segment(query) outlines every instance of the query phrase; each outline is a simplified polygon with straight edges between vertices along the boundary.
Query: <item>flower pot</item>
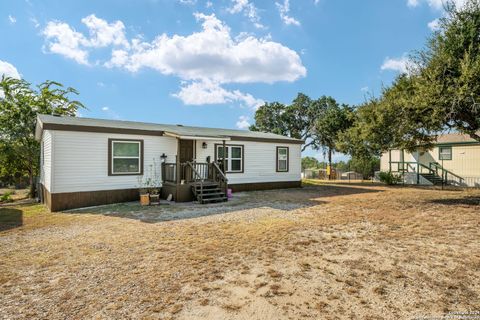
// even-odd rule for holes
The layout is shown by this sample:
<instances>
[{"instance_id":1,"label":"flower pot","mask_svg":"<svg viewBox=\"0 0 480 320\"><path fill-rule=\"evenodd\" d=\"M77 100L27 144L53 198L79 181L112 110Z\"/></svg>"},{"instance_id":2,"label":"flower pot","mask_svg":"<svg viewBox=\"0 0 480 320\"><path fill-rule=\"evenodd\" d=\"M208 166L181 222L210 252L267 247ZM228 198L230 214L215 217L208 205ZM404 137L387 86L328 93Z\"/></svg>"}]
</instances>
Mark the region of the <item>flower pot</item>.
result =
<instances>
[{"instance_id":1,"label":"flower pot","mask_svg":"<svg viewBox=\"0 0 480 320\"><path fill-rule=\"evenodd\" d=\"M142 206L149 205L150 205L150 195L148 194L141 194L140 197L140 203Z\"/></svg>"},{"instance_id":2,"label":"flower pot","mask_svg":"<svg viewBox=\"0 0 480 320\"><path fill-rule=\"evenodd\" d=\"M159 199L160 195L158 194L150 194L150 203L151 205L155 205L160 203L160 197Z\"/></svg>"}]
</instances>

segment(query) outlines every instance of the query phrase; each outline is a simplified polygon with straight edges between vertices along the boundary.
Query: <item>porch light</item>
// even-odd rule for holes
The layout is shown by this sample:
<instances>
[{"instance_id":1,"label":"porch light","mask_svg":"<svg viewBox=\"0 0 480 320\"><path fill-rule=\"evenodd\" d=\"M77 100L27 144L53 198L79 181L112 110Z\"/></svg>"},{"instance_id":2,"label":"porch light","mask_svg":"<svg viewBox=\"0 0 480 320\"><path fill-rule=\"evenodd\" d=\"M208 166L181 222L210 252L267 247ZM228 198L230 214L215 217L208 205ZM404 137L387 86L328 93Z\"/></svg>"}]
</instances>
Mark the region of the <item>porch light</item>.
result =
<instances>
[{"instance_id":1,"label":"porch light","mask_svg":"<svg viewBox=\"0 0 480 320\"><path fill-rule=\"evenodd\" d=\"M207 149L207 143L205 142L202 143L202 148L205 149Z\"/></svg>"},{"instance_id":2,"label":"porch light","mask_svg":"<svg viewBox=\"0 0 480 320\"><path fill-rule=\"evenodd\" d=\"M167 157L167 156L164 152L160 157L162 162L166 162L165 161Z\"/></svg>"}]
</instances>

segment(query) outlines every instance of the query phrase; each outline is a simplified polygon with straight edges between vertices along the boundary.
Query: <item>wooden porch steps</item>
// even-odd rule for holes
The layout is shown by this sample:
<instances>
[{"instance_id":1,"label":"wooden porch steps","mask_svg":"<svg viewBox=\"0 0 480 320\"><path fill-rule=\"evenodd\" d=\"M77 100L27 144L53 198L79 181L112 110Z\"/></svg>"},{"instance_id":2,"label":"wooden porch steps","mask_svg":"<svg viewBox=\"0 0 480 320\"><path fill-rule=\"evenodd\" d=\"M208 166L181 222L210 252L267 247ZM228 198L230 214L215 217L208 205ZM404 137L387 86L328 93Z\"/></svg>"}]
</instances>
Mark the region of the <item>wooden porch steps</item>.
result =
<instances>
[{"instance_id":1,"label":"wooden porch steps","mask_svg":"<svg viewBox=\"0 0 480 320\"><path fill-rule=\"evenodd\" d=\"M198 201L202 204L219 202L223 202L227 201L227 195L221 189L218 183L212 182L203 182L203 190L200 184L195 184L192 188L197 201Z\"/></svg>"},{"instance_id":2,"label":"wooden porch steps","mask_svg":"<svg viewBox=\"0 0 480 320\"><path fill-rule=\"evenodd\" d=\"M429 181L434 185L442 185L442 183L446 183L447 182L443 180L442 177L439 176L435 174L429 173L430 174L421 173L420 175L425 178L425 179Z\"/></svg>"}]
</instances>

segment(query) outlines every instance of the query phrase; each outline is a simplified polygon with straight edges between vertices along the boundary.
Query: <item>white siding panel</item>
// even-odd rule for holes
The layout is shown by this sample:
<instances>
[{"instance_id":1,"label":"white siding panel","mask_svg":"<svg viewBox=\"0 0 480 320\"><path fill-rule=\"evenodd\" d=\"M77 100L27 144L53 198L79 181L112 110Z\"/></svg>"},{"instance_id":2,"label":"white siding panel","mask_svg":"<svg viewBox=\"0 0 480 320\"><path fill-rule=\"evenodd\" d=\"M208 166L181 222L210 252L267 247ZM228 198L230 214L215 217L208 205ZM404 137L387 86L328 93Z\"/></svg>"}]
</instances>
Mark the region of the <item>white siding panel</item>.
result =
<instances>
[{"instance_id":1,"label":"white siding panel","mask_svg":"<svg viewBox=\"0 0 480 320\"><path fill-rule=\"evenodd\" d=\"M141 176L108 176L108 138L144 140L144 175L149 175L153 170L154 161L159 177L161 172L160 165L161 161L160 156L164 152L167 156L167 162L175 162L177 143L175 138L168 137L146 136L117 134L63 131L55 131L54 142L54 165L52 193L122 189L139 187Z\"/></svg>"},{"instance_id":2,"label":"white siding panel","mask_svg":"<svg viewBox=\"0 0 480 320\"><path fill-rule=\"evenodd\" d=\"M51 167L52 169L52 131L48 130L43 131L41 147L42 151L42 163L40 175L40 181L49 192L51 190L52 172Z\"/></svg>"},{"instance_id":3,"label":"white siding panel","mask_svg":"<svg viewBox=\"0 0 480 320\"><path fill-rule=\"evenodd\" d=\"M244 173L232 173L226 174L230 184L245 183L270 182L291 181L299 181L301 178L301 145L297 144L261 142L243 141L227 141L227 145L244 145ZM220 141L204 141L198 140L196 146L196 161L205 163L207 156L210 156L212 161L214 160L214 145L223 143ZM289 147L289 172L276 172L276 146L284 146ZM203 142L207 142L207 148L203 150L202 146Z\"/></svg>"}]
</instances>

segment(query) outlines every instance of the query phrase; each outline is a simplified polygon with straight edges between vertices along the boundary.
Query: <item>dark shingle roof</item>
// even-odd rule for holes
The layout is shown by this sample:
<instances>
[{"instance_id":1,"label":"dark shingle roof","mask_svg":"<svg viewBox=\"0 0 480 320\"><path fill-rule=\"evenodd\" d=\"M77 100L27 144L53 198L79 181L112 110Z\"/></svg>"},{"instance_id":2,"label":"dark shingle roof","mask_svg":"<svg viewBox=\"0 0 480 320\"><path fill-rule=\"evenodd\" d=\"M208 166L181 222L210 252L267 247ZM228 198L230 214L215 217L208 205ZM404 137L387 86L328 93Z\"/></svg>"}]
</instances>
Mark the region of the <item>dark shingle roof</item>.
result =
<instances>
[{"instance_id":1,"label":"dark shingle roof","mask_svg":"<svg viewBox=\"0 0 480 320\"><path fill-rule=\"evenodd\" d=\"M178 125L162 124L140 122L102 119L61 116L57 116L38 114L37 129L36 134L38 138L45 124L54 125L65 127L76 127L80 126L134 130L140 130L156 132L162 132L174 134L180 136L220 138L224 137L239 139L244 138L247 140L279 140L289 143L302 143L305 141L271 133L249 131L245 130L210 128Z\"/></svg>"}]
</instances>

